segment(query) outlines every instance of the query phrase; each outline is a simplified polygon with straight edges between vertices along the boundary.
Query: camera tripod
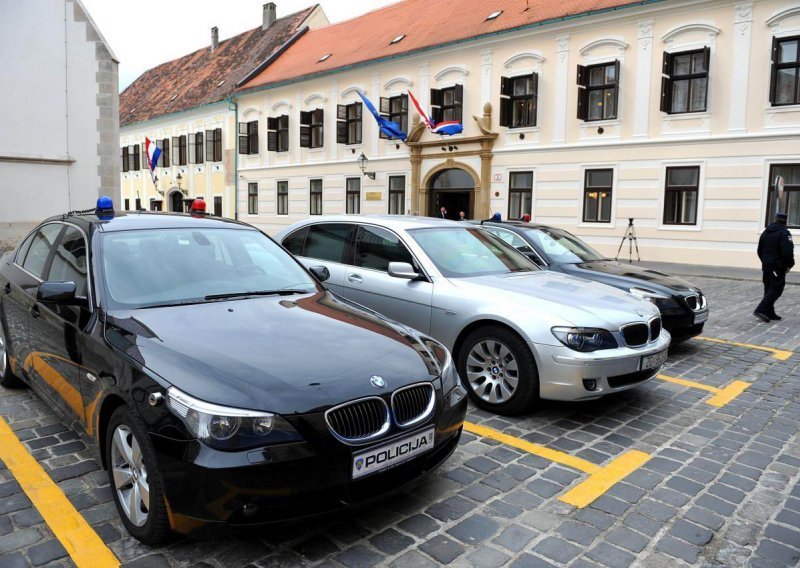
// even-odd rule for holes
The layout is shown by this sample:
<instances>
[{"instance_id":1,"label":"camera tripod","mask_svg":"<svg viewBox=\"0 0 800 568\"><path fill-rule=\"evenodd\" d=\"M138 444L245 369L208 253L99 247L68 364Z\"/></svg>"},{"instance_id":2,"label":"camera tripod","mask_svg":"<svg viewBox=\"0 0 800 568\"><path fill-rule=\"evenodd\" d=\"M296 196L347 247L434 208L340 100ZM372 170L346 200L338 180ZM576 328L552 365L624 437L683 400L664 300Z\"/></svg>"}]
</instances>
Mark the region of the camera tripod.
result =
<instances>
[{"instance_id":1,"label":"camera tripod","mask_svg":"<svg viewBox=\"0 0 800 568\"><path fill-rule=\"evenodd\" d=\"M628 218L629 222L626 231L621 240L615 259L618 260L622 248L626 240L628 240L629 248L629 263L632 263L632 256L634 245L636 250L637 260L639 263L641 260L638 247L638 242L634 225L634 218Z\"/></svg>"}]
</instances>

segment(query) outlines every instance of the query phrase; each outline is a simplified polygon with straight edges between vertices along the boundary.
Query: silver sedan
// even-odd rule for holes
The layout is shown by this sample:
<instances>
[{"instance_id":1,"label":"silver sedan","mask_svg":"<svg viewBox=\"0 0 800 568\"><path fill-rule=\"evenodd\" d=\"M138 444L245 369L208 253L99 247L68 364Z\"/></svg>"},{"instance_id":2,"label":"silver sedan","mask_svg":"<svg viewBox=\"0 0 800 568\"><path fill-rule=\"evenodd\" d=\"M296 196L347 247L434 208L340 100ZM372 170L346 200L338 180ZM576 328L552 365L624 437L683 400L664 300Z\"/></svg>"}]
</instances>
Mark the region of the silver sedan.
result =
<instances>
[{"instance_id":1,"label":"silver sedan","mask_svg":"<svg viewBox=\"0 0 800 568\"><path fill-rule=\"evenodd\" d=\"M566 275L540 270L524 256L480 227L418 216L321 216L301 221L280 232L276 238L307 267L325 266L331 275L325 284L335 293L436 338L452 351L461 377L477 405L500 414L515 414L529 407L540 398L555 400L586 400L627 389L655 376L666 359L671 336L663 330L658 309L652 304L609 286Z\"/></svg>"}]
</instances>

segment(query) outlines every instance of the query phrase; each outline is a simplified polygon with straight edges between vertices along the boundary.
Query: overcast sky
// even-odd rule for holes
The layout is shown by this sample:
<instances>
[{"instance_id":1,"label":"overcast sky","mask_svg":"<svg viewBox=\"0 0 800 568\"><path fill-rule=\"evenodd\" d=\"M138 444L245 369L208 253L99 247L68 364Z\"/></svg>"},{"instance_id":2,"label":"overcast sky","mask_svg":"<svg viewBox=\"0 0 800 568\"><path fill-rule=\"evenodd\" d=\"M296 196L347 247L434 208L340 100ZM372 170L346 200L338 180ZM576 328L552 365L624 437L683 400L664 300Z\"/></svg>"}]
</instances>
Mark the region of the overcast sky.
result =
<instances>
[{"instance_id":1,"label":"overcast sky","mask_svg":"<svg viewBox=\"0 0 800 568\"><path fill-rule=\"evenodd\" d=\"M144 71L161 63L181 56L210 44L210 27L218 26L220 41L262 24L262 0L137 0L133 3L116 0L82 0L89 12L120 61L119 70L120 93ZM330 22L338 22L397 1L393 0L319 0ZM313 0L275 0L278 18L299 11L313 4Z\"/></svg>"}]
</instances>

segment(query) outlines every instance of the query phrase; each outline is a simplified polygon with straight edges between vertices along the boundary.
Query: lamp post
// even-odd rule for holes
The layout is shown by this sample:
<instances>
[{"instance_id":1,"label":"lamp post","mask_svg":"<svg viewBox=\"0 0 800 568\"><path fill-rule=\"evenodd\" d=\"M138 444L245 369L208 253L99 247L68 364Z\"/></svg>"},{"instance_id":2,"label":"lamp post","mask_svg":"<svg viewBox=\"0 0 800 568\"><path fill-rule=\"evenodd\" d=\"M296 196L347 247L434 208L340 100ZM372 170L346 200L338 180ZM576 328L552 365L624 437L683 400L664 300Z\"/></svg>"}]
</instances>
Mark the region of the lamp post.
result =
<instances>
[{"instance_id":1,"label":"lamp post","mask_svg":"<svg viewBox=\"0 0 800 568\"><path fill-rule=\"evenodd\" d=\"M368 159L363 152L357 159L358 166L361 170L363 175L373 180L377 177L375 172L370 172L366 171L368 163Z\"/></svg>"},{"instance_id":2,"label":"lamp post","mask_svg":"<svg viewBox=\"0 0 800 568\"><path fill-rule=\"evenodd\" d=\"M183 193L183 189L181 187L182 180L183 178L179 170L175 179L179 190Z\"/></svg>"}]
</instances>

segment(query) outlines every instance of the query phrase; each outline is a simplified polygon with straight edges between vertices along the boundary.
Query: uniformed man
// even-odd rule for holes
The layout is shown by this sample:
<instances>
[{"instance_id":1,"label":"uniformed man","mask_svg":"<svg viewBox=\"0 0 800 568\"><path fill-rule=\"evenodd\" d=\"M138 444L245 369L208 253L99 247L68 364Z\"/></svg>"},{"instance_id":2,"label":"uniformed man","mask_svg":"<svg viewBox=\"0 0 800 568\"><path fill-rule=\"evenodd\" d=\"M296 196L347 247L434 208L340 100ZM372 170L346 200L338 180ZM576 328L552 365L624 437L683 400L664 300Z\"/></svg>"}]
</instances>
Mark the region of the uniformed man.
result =
<instances>
[{"instance_id":1,"label":"uniformed man","mask_svg":"<svg viewBox=\"0 0 800 568\"><path fill-rule=\"evenodd\" d=\"M775 312L774 306L784 290L786 273L794 266L794 247L791 234L787 227L787 214L778 212L774 222L767 227L760 237L757 252L762 264L764 291L764 297L755 310L754 315L764 322L783 319Z\"/></svg>"}]
</instances>

